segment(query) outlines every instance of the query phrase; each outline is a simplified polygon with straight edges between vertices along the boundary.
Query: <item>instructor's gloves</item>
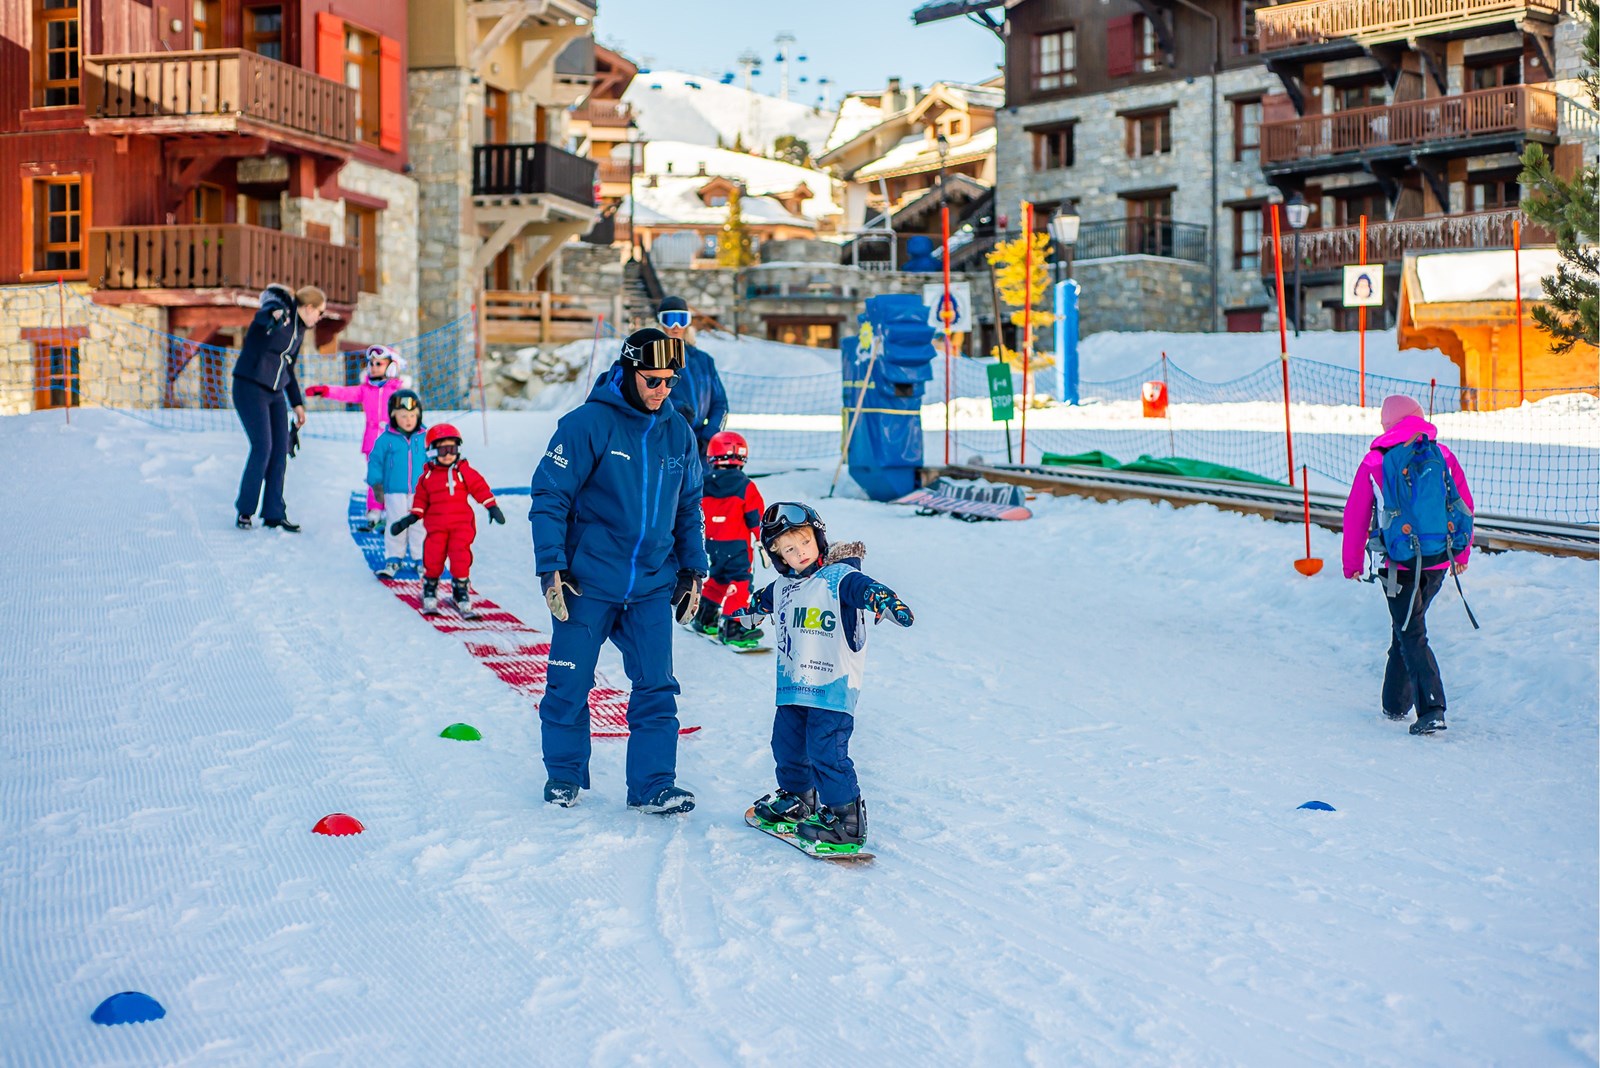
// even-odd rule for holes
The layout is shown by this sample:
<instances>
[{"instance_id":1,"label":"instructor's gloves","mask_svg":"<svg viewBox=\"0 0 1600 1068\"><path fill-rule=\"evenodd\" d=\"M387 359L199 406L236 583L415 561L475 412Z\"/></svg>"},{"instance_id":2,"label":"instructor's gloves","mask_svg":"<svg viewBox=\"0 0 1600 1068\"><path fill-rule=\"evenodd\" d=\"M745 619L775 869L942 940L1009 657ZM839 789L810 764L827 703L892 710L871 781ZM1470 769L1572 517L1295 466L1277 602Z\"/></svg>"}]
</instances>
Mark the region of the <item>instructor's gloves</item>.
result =
<instances>
[{"instance_id":1,"label":"instructor's gloves","mask_svg":"<svg viewBox=\"0 0 1600 1068\"><path fill-rule=\"evenodd\" d=\"M889 588L878 582L872 582L865 591L866 604L874 612L875 622L880 621L887 615L897 624L902 627L911 627L914 621L914 616L910 608Z\"/></svg>"},{"instance_id":2,"label":"instructor's gloves","mask_svg":"<svg viewBox=\"0 0 1600 1068\"><path fill-rule=\"evenodd\" d=\"M505 521L505 516L498 504L490 504L487 509L488 514L491 521L498 524L504 525Z\"/></svg>"},{"instance_id":3,"label":"instructor's gloves","mask_svg":"<svg viewBox=\"0 0 1600 1068\"><path fill-rule=\"evenodd\" d=\"M289 432L289 439L287 453L288 457L293 458L297 453L300 446L299 425L291 420Z\"/></svg>"},{"instance_id":4,"label":"instructor's gloves","mask_svg":"<svg viewBox=\"0 0 1600 1068\"><path fill-rule=\"evenodd\" d=\"M582 596L582 590L576 580L564 572L558 570L540 574L541 585L547 605L553 618L559 621L566 621L570 615L566 599L569 592L572 597Z\"/></svg>"},{"instance_id":5,"label":"instructor's gloves","mask_svg":"<svg viewBox=\"0 0 1600 1068\"><path fill-rule=\"evenodd\" d=\"M420 519L418 515L414 513L410 513L391 525L390 530L391 535L398 536Z\"/></svg>"},{"instance_id":6,"label":"instructor's gloves","mask_svg":"<svg viewBox=\"0 0 1600 1068\"><path fill-rule=\"evenodd\" d=\"M700 592L703 576L696 572L688 569L684 569L677 572L677 582L672 595L672 604L676 621L680 624L687 624L695 615L698 609L700 598Z\"/></svg>"},{"instance_id":7,"label":"instructor's gloves","mask_svg":"<svg viewBox=\"0 0 1600 1068\"><path fill-rule=\"evenodd\" d=\"M321 397L326 397L329 392L329 387L325 385L312 385L307 387L304 391L305 396L310 398Z\"/></svg>"}]
</instances>

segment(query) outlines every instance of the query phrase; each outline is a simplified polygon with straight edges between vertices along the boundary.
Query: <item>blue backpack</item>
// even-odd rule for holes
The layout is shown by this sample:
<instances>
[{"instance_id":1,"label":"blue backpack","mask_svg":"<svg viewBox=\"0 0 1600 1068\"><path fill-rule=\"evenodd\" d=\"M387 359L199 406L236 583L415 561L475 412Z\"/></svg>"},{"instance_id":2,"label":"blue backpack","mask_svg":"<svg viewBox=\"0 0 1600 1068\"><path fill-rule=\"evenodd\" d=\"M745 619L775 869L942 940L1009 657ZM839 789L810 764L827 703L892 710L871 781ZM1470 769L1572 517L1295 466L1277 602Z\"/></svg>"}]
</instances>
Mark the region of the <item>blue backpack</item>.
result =
<instances>
[{"instance_id":1,"label":"blue backpack","mask_svg":"<svg viewBox=\"0 0 1600 1068\"><path fill-rule=\"evenodd\" d=\"M1377 516L1375 534L1390 562L1415 568L1432 566L1452 559L1472 544L1473 518L1459 492L1438 443L1422 434L1408 442L1391 447L1383 456L1381 488L1384 503Z\"/></svg>"}]
</instances>

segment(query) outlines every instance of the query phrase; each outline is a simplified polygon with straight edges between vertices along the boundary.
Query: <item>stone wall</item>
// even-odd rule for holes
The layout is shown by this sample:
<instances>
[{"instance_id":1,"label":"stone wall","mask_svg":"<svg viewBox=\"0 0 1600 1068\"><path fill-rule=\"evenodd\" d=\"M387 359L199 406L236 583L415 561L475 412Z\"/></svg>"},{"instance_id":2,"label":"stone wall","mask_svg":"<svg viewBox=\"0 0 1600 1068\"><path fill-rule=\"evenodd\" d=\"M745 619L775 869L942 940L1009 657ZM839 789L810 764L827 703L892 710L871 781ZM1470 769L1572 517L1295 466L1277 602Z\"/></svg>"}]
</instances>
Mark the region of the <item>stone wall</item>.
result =
<instances>
[{"instance_id":1,"label":"stone wall","mask_svg":"<svg viewBox=\"0 0 1600 1068\"><path fill-rule=\"evenodd\" d=\"M64 300L53 286L0 286L0 415L15 415L35 410L36 367L34 341L24 336L28 330L65 328L75 334L78 328L88 331L78 343L79 403L83 406L114 406L124 408L151 408L163 405L166 355L162 339L167 323L166 308L138 304L114 309L84 302L90 289L82 283L72 283Z\"/></svg>"},{"instance_id":2,"label":"stone wall","mask_svg":"<svg viewBox=\"0 0 1600 1068\"><path fill-rule=\"evenodd\" d=\"M418 331L427 332L466 313L472 305L476 282L471 276L471 262L480 239L469 227L473 153L470 117L481 114L483 93L466 70L450 69L412 70L409 75L410 156L418 192L417 265L419 313Z\"/></svg>"},{"instance_id":3,"label":"stone wall","mask_svg":"<svg viewBox=\"0 0 1600 1068\"><path fill-rule=\"evenodd\" d=\"M362 293L344 337L370 344L390 342L415 337L419 334L418 245L418 183L408 176L352 161L341 170L339 181L342 188L386 201L388 206L379 213L378 256L378 293ZM335 232L335 242L343 244L343 224Z\"/></svg>"},{"instance_id":4,"label":"stone wall","mask_svg":"<svg viewBox=\"0 0 1600 1068\"><path fill-rule=\"evenodd\" d=\"M1208 265L1152 256L1128 256L1084 261L1073 264L1073 276L1081 285L1080 338L1099 332L1138 330L1185 332L1210 330L1210 278Z\"/></svg>"}]
</instances>

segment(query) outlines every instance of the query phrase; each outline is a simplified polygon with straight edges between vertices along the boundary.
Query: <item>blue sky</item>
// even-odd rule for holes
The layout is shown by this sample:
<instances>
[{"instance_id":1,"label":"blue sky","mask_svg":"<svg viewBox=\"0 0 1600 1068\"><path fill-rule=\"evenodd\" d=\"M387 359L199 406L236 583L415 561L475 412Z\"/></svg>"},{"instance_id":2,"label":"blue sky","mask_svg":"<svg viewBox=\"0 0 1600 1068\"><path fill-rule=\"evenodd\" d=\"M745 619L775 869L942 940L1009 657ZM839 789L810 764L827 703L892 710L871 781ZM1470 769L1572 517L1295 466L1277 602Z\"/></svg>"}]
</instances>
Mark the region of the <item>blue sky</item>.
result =
<instances>
[{"instance_id":1,"label":"blue sky","mask_svg":"<svg viewBox=\"0 0 1600 1068\"><path fill-rule=\"evenodd\" d=\"M600 0L595 29L599 40L647 66L717 76L730 71L744 77L736 58L748 48L760 54L766 63L751 85L760 91L777 96L780 82L774 39L785 30L795 36L794 56L805 55L806 62L790 62L790 99L813 104L818 96L817 78L830 78L831 101L836 104L842 91L881 88L889 77L900 77L907 86L943 80L976 82L993 75L1003 56L1000 41L993 33L964 19L916 27L910 15L922 0L801 0L789 3L716 0Z\"/></svg>"}]
</instances>

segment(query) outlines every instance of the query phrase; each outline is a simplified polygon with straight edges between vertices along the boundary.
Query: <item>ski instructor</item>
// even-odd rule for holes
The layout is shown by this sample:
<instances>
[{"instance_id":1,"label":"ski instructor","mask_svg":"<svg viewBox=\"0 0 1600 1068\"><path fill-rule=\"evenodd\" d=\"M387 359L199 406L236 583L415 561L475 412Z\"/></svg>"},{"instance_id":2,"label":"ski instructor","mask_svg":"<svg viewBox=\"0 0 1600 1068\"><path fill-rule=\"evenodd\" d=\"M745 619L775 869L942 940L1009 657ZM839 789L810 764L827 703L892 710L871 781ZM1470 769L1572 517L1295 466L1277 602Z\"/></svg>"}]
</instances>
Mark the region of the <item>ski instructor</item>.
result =
<instances>
[{"instance_id":1,"label":"ski instructor","mask_svg":"<svg viewBox=\"0 0 1600 1068\"><path fill-rule=\"evenodd\" d=\"M696 442L689 425L665 402L682 379L684 343L650 327L629 335L615 364L599 377L585 402L563 417L532 477L530 517L537 569L553 622L547 690L539 706L543 757L548 774L543 800L566 808L577 802L580 789L589 789L590 723L588 700L600 647L608 638L619 648L631 687L627 708L629 733L626 763L627 805L656 815L685 812L694 808L694 795L676 784L678 684L672 670L673 617L683 623L695 616L701 583L708 570L700 502L702 477Z\"/></svg>"}]
</instances>

